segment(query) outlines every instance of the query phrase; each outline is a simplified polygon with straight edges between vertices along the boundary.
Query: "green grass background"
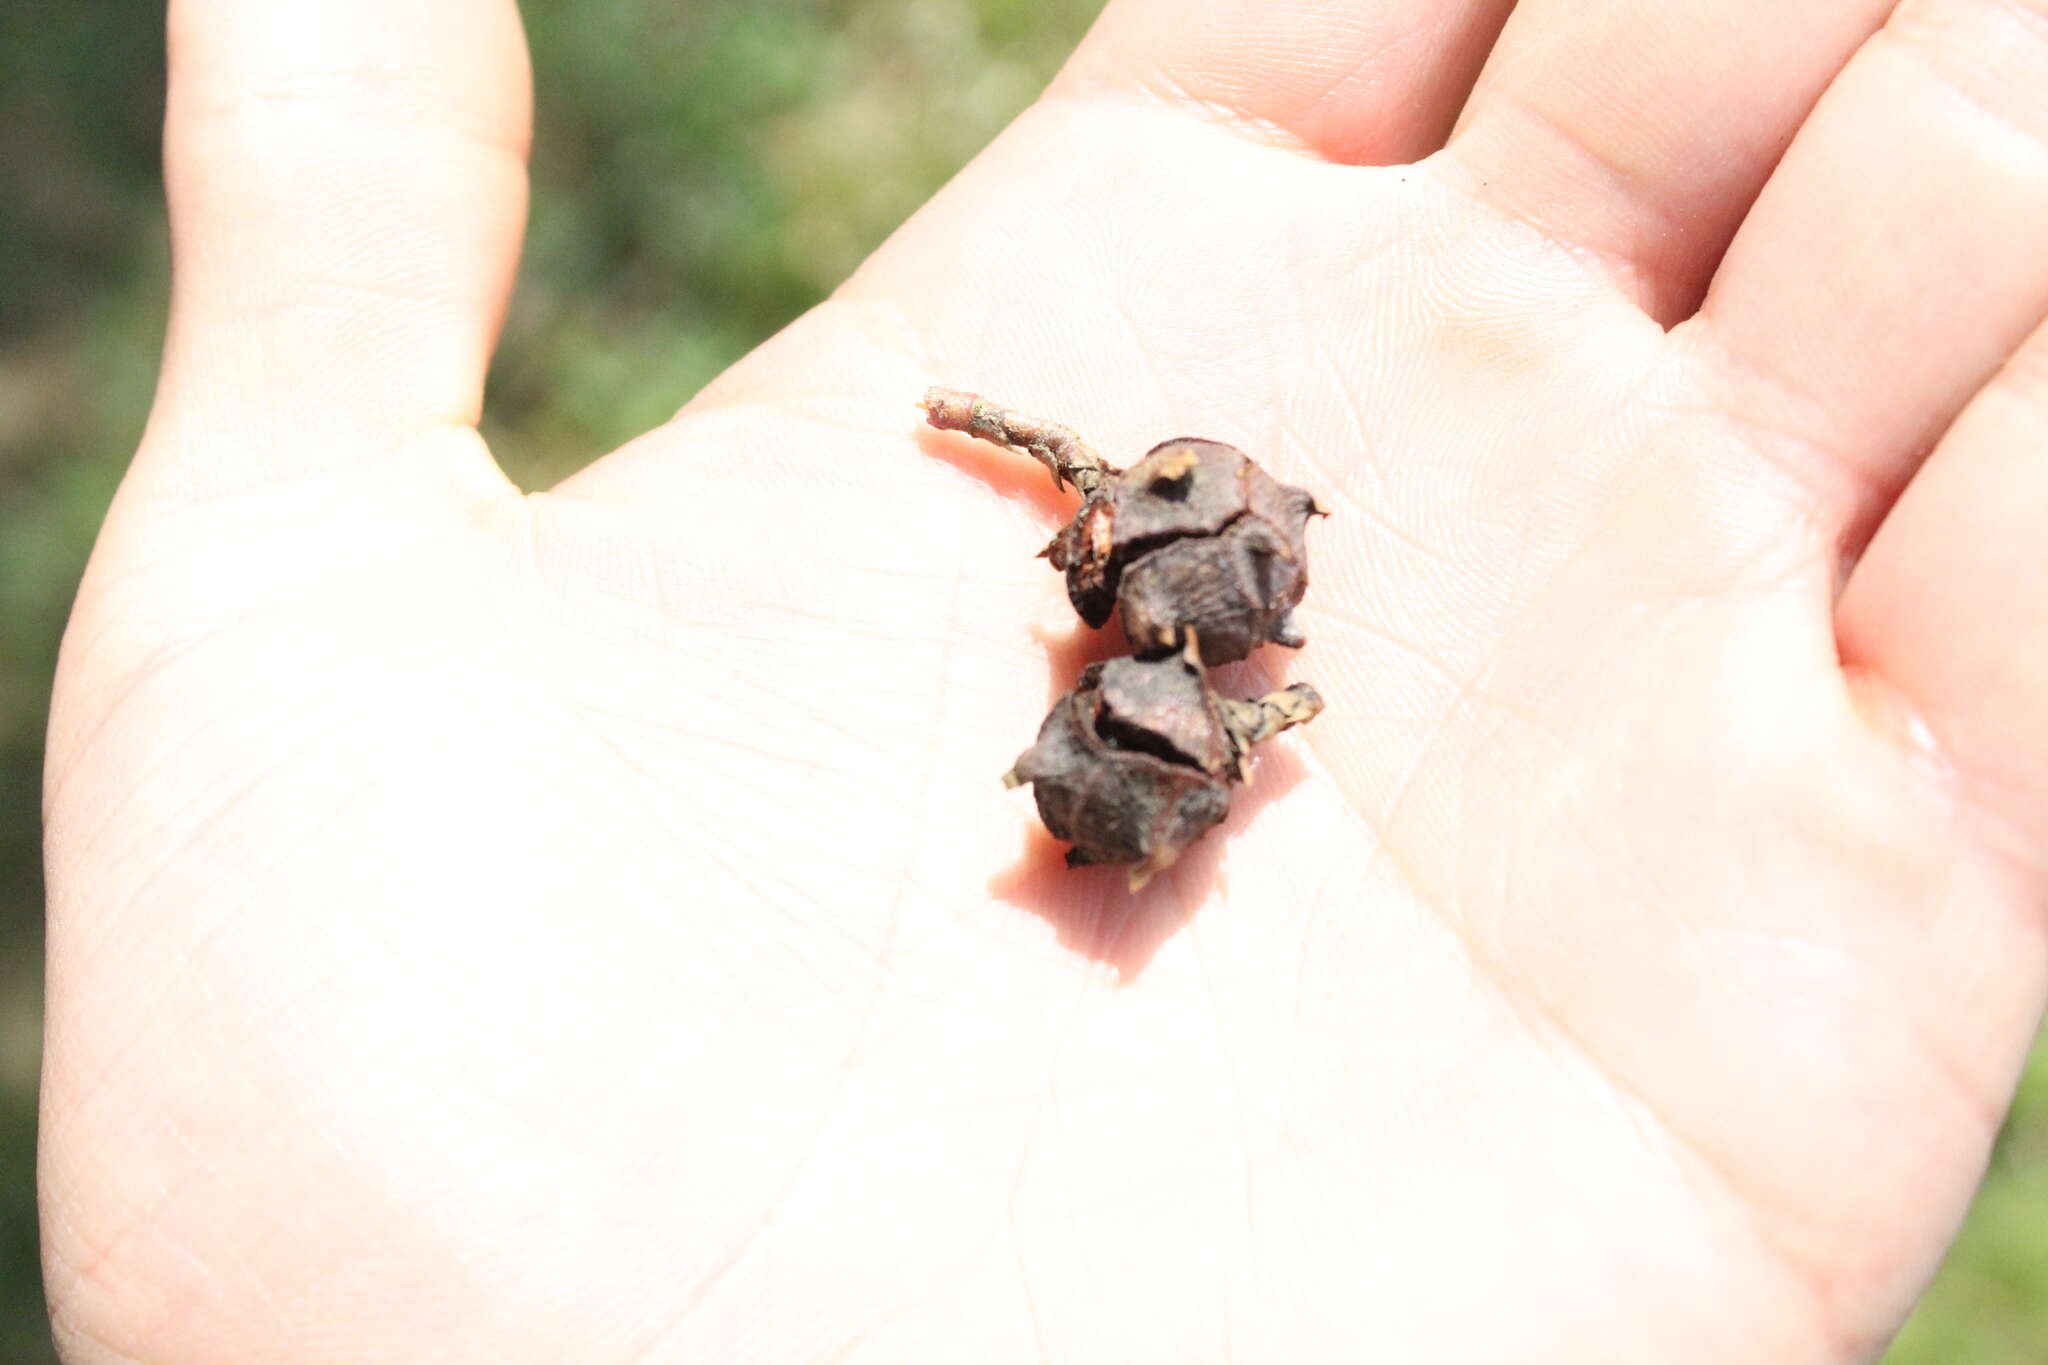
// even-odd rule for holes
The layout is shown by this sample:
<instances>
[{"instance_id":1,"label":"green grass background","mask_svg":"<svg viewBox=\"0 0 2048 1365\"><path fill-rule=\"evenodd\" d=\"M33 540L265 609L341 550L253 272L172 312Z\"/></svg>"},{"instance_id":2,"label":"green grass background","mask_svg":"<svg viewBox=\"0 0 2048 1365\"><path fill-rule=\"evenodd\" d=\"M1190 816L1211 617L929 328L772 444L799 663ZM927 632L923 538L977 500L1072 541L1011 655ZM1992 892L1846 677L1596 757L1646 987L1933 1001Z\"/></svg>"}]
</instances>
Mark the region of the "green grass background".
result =
<instances>
[{"instance_id":1,"label":"green grass background","mask_svg":"<svg viewBox=\"0 0 2048 1365\"><path fill-rule=\"evenodd\" d=\"M532 222L519 286L492 379L485 433L516 479L542 486L668 416L717 371L813 302L1034 95L1093 16L1094 0L758 0L720 4L671 0L528 0L538 102ZM37 1267L33 1175L42 909L37 843L42 729L57 641L95 529L147 415L165 310L166 265L158 154L162 93L162 0L0 0L0 1365L50 1362ZM2048 1361L2048 1065L2040 1049L1969 1222L1934 1288L1886 1359L1889 1365L2018 1365Z\"/></svg>"}]
</instances>

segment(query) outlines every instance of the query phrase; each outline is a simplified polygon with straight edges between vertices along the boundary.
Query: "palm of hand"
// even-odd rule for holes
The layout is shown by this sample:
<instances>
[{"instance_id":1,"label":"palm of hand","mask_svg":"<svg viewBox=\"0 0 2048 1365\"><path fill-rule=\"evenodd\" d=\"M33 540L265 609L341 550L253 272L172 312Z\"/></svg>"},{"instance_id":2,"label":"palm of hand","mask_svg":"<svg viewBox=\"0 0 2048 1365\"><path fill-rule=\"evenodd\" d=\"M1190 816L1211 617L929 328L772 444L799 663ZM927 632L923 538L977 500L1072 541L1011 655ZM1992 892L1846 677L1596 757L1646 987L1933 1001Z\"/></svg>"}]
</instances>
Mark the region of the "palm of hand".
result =
<instances>
[{"instance_id":1,"label":"palm of hand","mask_svg":"<svg viewBox=\"0 0 2048 1365\"><path fill-rule=\"evenodd\" d=\"M1287 1359L1539 1359L1594 1321L1613 1359L1799 1358L1878 1337L1899 1314L1968 1194L2026 1035L2029 990L1980 991L2027 939L2023 884L1949 804L1890 694L1836 662L1827 473L1757 431L1684 329L1668 334L1581 260L1495 211L1451 172L1326 166L1142 102L1071 99L1035 111L828 305L745 362L679 419L547 495L512 497L467 432L422 436L376 459L378 479L303 478L165 516L116 515L71 642L52 791L69 898L109 907L58 947L69 974L52 1009L104 1015L59 1067L52 1150L93 1151L123 1131L120 1166L58 1165L57 1263L79 1272L68 1308L281 1360L323 1322L365 1360L451 1328L480 1359L772 1358L1192 1359L1240 1346ZM1034 467L916 431L911 399L936 380L1071 421L1116 458L1183 431L1236 442L1336 512L1315 529L1305 655L1254 661L1318 683L1330 712L1274 755L1227 828L1128 906L1113 873L1064 874L996 781L1085 647L1036 551L1059 509ZM1932 932L1967 902L1971 932Z\"/></svg>"}]
</instances>

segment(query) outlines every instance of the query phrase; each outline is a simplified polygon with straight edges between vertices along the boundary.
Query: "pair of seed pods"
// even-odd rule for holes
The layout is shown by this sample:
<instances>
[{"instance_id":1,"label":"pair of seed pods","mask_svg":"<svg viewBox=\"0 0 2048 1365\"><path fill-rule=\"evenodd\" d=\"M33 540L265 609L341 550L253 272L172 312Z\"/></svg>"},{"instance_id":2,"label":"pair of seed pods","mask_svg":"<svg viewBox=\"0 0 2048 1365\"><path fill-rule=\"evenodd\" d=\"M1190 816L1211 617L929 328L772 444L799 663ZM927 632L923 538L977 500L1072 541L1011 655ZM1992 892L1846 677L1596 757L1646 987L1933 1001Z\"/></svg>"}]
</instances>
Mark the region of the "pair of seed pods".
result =
<instances>
[{"instance_id":1,"label":"pair of seed pods","mask_svg":"<svg viewBox=\"0 0 2048 1365\"><path fill-rule=\"evenodd\" d=\"M919 402L929 424L1023 451L1046 465L1058 487L1074 486L1084 501L1041 554L1065 574L1069 598L1086 624L1100 628L1115 612L1135 653L1088 666L1076 687L1056 701L1036 740L1005 777L1006 785L1032 784L1041 819L1052 834L1070 843L1067 864L1127 863L1134 891L1168 866L1227 815L1231 786L1246 779L1251 746L1319 713L1324 702L1303 682L1248 702L1222 698L1210 687L1204 667L1240 660L1268 641L1296 649L1305 643L1291 616L1306 588L1305 526L1320 510L1308 492L1278 482L1233 446L1189 437L1163 442L1126 471L1108 464L1065 426L1020 415L969 393L934 387Z\"/></svg>"}]
</instances>

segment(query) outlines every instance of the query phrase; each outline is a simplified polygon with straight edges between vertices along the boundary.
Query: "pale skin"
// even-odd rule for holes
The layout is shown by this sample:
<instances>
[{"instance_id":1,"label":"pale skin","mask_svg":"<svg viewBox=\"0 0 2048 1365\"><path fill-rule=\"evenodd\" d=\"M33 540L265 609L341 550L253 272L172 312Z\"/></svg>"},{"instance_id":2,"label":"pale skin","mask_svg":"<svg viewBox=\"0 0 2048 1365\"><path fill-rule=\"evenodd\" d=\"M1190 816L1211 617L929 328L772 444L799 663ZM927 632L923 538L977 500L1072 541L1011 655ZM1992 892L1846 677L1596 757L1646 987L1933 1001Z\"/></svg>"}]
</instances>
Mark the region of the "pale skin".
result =
<instances>
[{"instance_id":1,"label":"pale skin","mask_svg":"<svg viewBox=\"0 0 2048 1365\"><path fill-rule=\"evenodd\" d=\"M473 430L522 231L529 84L516 13L502 0L175 0L167 157L177 283L158 406L94 557L65 645L49 758L50 966L42 1174L50 1293L72 1362L1242 1361L1827 1362L1871 1359L1911 1307L1970 1199L2048 990L2048 250L2048 4L2041 0L1521 0L1116 0L1049 92L834 296L649 434L545 494L520 495ZM1069 506L1027 458L919 431L914 399L941 382L1068 424L1120 463L1174 434L1229 440L1322 500L1301 656L1270 650L1227 680L1313 679L1328 712L1269 746L1230 824L1133 900L1113 869L1069 874L1000 777L1089 649L1036 552Z\"/></svg>"}]
</instances>

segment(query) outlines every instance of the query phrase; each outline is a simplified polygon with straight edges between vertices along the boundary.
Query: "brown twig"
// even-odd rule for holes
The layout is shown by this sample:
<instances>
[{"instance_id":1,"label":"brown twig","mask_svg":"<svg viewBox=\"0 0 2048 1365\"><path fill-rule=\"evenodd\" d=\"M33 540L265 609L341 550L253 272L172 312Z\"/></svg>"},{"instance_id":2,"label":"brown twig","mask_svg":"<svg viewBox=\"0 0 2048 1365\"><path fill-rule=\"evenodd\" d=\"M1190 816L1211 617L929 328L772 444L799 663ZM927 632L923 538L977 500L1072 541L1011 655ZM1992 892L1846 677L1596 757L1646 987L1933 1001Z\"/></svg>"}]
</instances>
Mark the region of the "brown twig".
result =
<instances>
[{"instance_id":1,"label":"brown twig","mask_svg":"<svg viewBox=\"0 0 2048 1365\"><path fill-rule=\"evenodd\" d=\"M1067 426L1029 417L991 403L975 394L934 386L918 401L929 425L940 430L960 431L992 443L1021 450L1047 467L1058 487L1074 486L1085 498L1093 495L1122 472L1107 462Z\"/></svg>"},{"instance_id":2,"label":"brown twig","mask_svg":"<svg viewBox=\"0 0 2048 1365\"><path fill-rule=\"evenodd\" d=\"M1240 782L1246 779L1247 755L1252 747L1285 730L1313 719L1324 709L1324 702L1319 693L1307 683L1297 683L1253 700L1221 699L1224 725L1238 758Z\"/></svg>"}]
</instances>

